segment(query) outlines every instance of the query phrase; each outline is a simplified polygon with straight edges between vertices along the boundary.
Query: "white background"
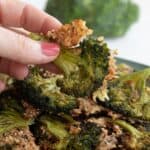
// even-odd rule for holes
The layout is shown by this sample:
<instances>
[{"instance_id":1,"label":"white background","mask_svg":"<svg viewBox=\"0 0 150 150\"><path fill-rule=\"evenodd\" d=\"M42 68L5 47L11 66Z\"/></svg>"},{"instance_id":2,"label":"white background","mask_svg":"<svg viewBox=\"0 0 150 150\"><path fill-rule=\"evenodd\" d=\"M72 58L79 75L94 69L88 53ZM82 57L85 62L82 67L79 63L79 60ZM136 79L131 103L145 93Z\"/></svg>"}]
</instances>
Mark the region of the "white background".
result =
<instances>
[{"instance_id":1,"label":"white background","mask_svg":"<svg viewBox=\"0 0 150 150\"><path fill-rule=\"evenodd\" d=\"M140 17L137 23L134 24L129 30L127 34L123 37L116 39L110 40L106 39L106 40L109 44L109 48L110 47L113 49L119 49L119 57L135 61L141 63L146 64L150 66L150 0L133 0L139 5L140 9ZM43 9L47 0L24 0L33 4L41 9Z\"/></svg>"}]
</instances>

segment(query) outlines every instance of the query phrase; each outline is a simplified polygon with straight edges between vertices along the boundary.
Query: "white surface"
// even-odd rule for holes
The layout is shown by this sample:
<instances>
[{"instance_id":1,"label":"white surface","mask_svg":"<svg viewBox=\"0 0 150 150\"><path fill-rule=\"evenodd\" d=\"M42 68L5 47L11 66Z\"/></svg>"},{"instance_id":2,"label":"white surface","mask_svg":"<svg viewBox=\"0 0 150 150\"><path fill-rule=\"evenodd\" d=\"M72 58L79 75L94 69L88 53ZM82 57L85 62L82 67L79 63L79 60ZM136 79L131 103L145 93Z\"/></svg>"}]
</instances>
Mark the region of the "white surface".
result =
<instances>
[{"instance_id":1,"label":"white surface","mask_svg":"<svg viewBox=\"0 0 150 150\"><path fill-rule=\"evenodd\" d=\"M30 3L41 9L44 9L45 5L47 1L48 0L23 0Z\"/></svg>"},{"instance_id":2,"label":"white surface","mask_svg":"<svg viewBox=\"0 0 150 150\"><path fill-rule=\"evenodd\" d=\"M128 32L124 37L114 40L107 40L109 44L110 47L114 49L119 49L119 56L123 58L124 58L138 62L149 65L150 67L150 0L134 0L139 4L140 8L140 16L138 22L131 27Z\"/></svg>"},{"instance_id":3,"label":"white surface","mask_svg":"<svg viewBox=\"0 0 150 150\"><path fill-rule=\"evenodd\" d=\"M135 61L141 63L146 64L150 66L150 0L134 0L138 5L139 3L140 11L140 17L137 23L132 26L124 37L112 40L105 40L109 42L109 47L113 49L119 49L119 56L123 58ZM43 9L47 0L24 0L33 4L41 9Z\"/></svg>"}]
</instances>

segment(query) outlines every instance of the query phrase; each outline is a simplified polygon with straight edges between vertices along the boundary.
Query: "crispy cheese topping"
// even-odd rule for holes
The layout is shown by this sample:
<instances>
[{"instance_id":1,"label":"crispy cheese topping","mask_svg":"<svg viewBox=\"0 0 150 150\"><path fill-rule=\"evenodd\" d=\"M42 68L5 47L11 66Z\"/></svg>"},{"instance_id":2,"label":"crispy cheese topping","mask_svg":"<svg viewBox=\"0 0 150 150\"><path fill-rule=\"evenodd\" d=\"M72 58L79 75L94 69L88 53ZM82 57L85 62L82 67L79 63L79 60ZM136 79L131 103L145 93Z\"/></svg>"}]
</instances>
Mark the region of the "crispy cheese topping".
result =
<instances>
[{"instance_id":1,"label":"crispy cheese topping","mask_svg":"<svg viewBox=\"0 0 150 150\"><path fill-rule=\"evenodd\" d=\"M101 87L96 91L93 93L93 100L96 101L98 97L100 100L101 98L101 101L109 100L108 94L108 90L107 87L108 81L112 80L117 78L117 71L116 60L114 58L115 55L117 55L117 51L113 51L109 57L109 64L108 73L105 77L103 81L103 83Z\"/></svg>"},{"instance_id":2,"label":"crispy cheese topping","mask_svg":"<svg viewBox=\"0 0 150 150\"><path fill-rule=\"evenodd\" d=\"M83 39L87 36L92 34L94 32L86 26L86 22L80 19L77 19L73 21L69 24L66 24L61 27L60 29L51 31L48 32L48 37L51 39L55 40L63 46L66 47L74 47L78 45L82 39Z\"/></svg>"}]
</instances>

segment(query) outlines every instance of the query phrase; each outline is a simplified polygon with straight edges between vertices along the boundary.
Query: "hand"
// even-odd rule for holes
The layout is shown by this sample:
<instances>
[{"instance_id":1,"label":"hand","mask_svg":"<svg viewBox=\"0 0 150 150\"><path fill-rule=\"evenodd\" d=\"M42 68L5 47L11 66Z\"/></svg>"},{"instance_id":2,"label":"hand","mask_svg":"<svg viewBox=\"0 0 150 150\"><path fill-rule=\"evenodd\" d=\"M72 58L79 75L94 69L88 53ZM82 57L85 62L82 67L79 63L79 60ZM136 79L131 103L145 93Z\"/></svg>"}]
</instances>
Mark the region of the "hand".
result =
<instances>
[{"instance_id":1,"label":"hand","mask_svg":"<svg viewBox=\"0 0 150 150\"><path fill-rule=\"evenodd\" d=\"M8 29L8 27L21 27L29 31L39 33L47 33L48 30L60 28L61 24L58 20L51 16L50 16L34 7L21 1L17 0L0 0L0 55L0 71L1 73L5 73L17 78L18 79L22 79L27 76L28 72L27 64L42 64L47 63L54 60L58 55L59 53L59 47L58 45L54 43L38 42L32 40L22 35L16 33ZM0 90L3 90L5 88L5 84L1 81L0 82Z\"/></svg>"}]
</instances>

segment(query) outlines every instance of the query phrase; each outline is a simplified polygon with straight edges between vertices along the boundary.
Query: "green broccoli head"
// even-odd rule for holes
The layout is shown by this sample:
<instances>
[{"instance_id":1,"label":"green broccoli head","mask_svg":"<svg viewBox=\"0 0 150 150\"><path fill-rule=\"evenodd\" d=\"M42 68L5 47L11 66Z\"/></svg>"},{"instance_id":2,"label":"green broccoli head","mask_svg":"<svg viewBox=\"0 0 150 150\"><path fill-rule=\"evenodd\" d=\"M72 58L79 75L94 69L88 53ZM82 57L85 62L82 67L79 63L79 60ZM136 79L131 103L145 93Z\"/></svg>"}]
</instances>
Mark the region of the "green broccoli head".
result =
<instances>
[{"instance_id":1,"label":"green broccoli head","mask_svg":"<svg viewBox=\"0 0 150 150\"><path fill-rule=\"evenodd\" d=\"M67 95L61 92L60 93L60 88L56 85L56 81L62 76L49 74L45 77L43 77L43 72L41 73L40 69L36 68L32 68L31 71L30 75L24 80L22 81L16 81L15 85L20 92L20 94L21 98L25 99L36 107L40 108L41 110L46 111L51 113L52 112L58 113L59 112L65 112L67 113L74 108L76 108L76 98L75 98L72 96Z\"/></svg>"},{"instance_id":2,"label":"green broccoli head","mask_svg":"<svg viewBox=\"0 0 150 150\"><path fill-rule=\"evenodd\" d=\"M137 20L138 16L138 8L136 4L135 4L130 0L106 0L108 1L101 0L97 1L89 0L71 0L73 1L67 0L48 0L46 10L49 14L53 15L63 22L65 23L77 18L80 18L87 21L88 26L93 28L95 32L96 35L102 35L106 37L116 37L121 36L125 33L132 23L133 23Z\"/></svg>"},{"instance_id":3,"label":"green broccoli head","mask_svg":"<svg viewBox=\"0 0 150 150\"><path fill-rule=\"evenodd\" d=\"M98 39L90 38L88 38L81 42L79 46L73 50L73 52L70 50L66 50L62 49L60 54L56 60L54 62L64 73L64 78L60 79L57 80L57 84L61 89L61 91L69 95L73 95L77 97L90 95L93 91L101 85L104 78L108 72L108 68L109 64L108 65L110 53L109 49L106 44L102 44ZM80 53L75 51L79 51L80 48Z\"/></svg>"},{"instance_id":4,"label":"green broccoli head","mask_svg":"<svg viewBox=\"0 0 150 150\"><path fill-rule=\"evenodd\" d=\"M13 129L18 128L29 127L27 126L32 124L32 120L27 120L22 117L17 111L13 110L8 110L6 111L1 111L0 114L0 134L6 133L7 132Z\"/></svg>"},{"instance_id":5,"label":"green broccoli head","mask_svg":"<svg viewBox=\"0 0 150 150\"><path fill-rule=\"evenodd\" d=\"M15 110L22 115L25 113L25 110L22 103L22 100L17 98L18 93L16 93L16 89L14 87L10 89L2 92L0 95L0 111L11 110Z\"/></svg>"},{"instance_id":6,"label":"green broccoli head","mask_svg":"<svg viewBox=\"0 0 150 150\"><path fill-rule=\"evenodd\" d=\"M122 76L119 78L113 81L109 84L108 89L109 100L107 99L103 101L102 101L100 97L99 97L98 101L107 107L111 108L111 109L121 113L130 117L134 117L147 120L150 120L150 108L149 110L150 104L150 68L143 70L126 75Z\"/></svg>"},{"instance_id":7,"label":"green broccoli head","mask_svg":"<svg viewBox=\"0 0 150 150\"><path fill-rule=\"evenodd\" d=\"M33 120L25 119L20 113L13 109L9 107L7 110L0 111L0 149L2 150L15 149L19 149L23 147L25 149L38 149L38 146L35 145L33 136L29 130L29 127L32 123L33 125Z\"/></svg>"},{"instance_id":8,"label":"green broccoli head","mask_svg":"<svg viewBox=\"0 0 150 150\"><path fill-rule=\"evenodd\" d=\"M91 150L95 149L97 145L99 142L99 137L101 133L101 131L100 127L99 127L94 123L87 122L82 124L81 125L81 129L80 133L74 136L72 136L67 147L67 150Z\"/></svg>"},{"instance_id":9,"label":"green broccoli head","mask_svg":"<svg viewBox=\"0 0 150 150\"><path fill-rule=\"evenodd\" d=\"M32 123L33 125L33 120L28 120L26 119L18 112L16 110L10 109L10 106L9 109L2 111L0 111L0 149L3 150L21 149L38 149L38 145L37 147L34 141L34 139L29 129L29 127Z\"/></svg>"},{"instance_id":10,"label":"green broccoli head","mask_svg":"<svg viewBox=\"0 0 150 150\"><path fill-rule=\"evenodd\" d=\"M20 113L21 114L25 113L24 112L23 105L22 107L21 101L18 100L14 98L10 97L1 97L0 100L0 111L8 110L9 109L13 109Z\"/></svg>"},{"instance_id":11,"label":"green broccoli head","mask_svg":"<svg viewBox=\"0 0 150 150\"><path fill-rule=\"evenodd\" d=\"M124 137L123 138L123 142L128 149L135 150L149 150L150 146L150 134L149 132L141 131L137 129L128 123L122 120L117 120L113 122L116 122L114 123L120 126L123 130L127 131L127 135Z\"/></svg>"}]
</instances>

